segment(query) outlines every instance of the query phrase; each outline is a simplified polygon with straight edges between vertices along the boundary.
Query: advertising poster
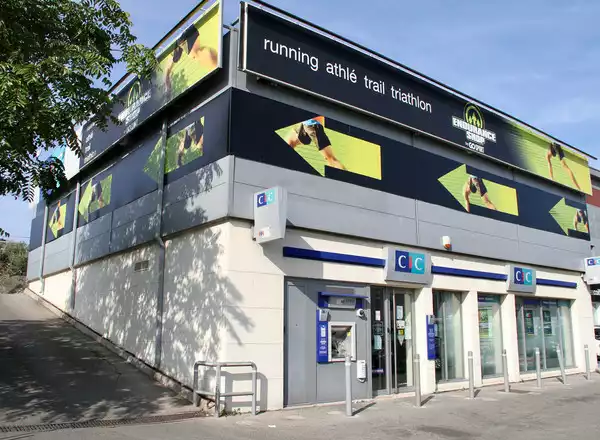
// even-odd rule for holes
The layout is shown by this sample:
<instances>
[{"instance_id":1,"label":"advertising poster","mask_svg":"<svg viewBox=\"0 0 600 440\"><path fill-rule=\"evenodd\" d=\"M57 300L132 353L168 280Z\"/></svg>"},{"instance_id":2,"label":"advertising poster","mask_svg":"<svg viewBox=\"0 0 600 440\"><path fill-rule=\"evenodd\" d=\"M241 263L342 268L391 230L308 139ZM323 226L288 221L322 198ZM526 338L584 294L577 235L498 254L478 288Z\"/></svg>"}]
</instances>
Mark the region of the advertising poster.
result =
<instances>
[{"instance_id":1,"label":"advertising poster","mask_svg":"<svg viewBox=\"0 0 600 440\"><path fill-rule=\"evenodd\" d=\"M170 102L221 67L222 11L220 0L216 2L200 16L191 26L181 33L159 57L159 65L151 78L145 79L135 78L116 95L122 101L114 106L113 114L120 123L116 124L109 122L105 131L89 122L82 131L83 142L82 147L81 167L86 165L101 153L110 147L152 115ZM206 1L198 7L202 7Z\"/></svg>"},{"instance_id":2,"label":"advertising poster","mask_svg":"<svg viewBox=\"0 0 600 440\"><path fill-rule=\"evenodd\" d=\"M537 175L591 195L591 182L587 157L546 135L499 113L490 111L438 85L423 79L393 63L378 59L257 7L243 3L243 34L242 67L245 71L403 126ZM322 167L323 159L314 154L314 166ZM332 157L324 159L331 166L339 166ZM506 209L510 211L512 202L508 201ZM366 172L371 169L365 163ZM490 189L490 194L498 189Z\"/></svg>"},{"instance_id":3,"label":"advertising poster","mask_svg":"<svg viewBox=\"0 0 600 440\"><path fill-rule=\"evenodd\" d=\"M480 339L488 339L492 338L492 325L490 319L491 309L487 308L479 308L479 329Z\"/></svg>"},{"instance_id":4,"label":"advertising poster","mask_svg":"<svg viewBox=\"0 0 600 440\"><path fill-rule=\"evenodd\" d=\"M543 313L543 317L544 335L546 336L550 336L554 334L553 329L551 315L550 310L543 310L542 313Z\"/></svg>"},{"instance_id":5,"label":"advertising poster","mask_svg":"<svg viewBox=\"0 0 600 440\"><path fill-rule=\"evenodd\" d=\"M530 336L534 336L536 334L535 330L534 319L534 314L533 310L524 310L524 315L525 331L526 335Z\"/></svg>"},{"instance_id":6,"label":"advertising poster","mask_svg":"<svg viewBox=\"0 0 600 440\"><path fill-rule=\"evenodd\" d=\"M563 198L556 195L470 166L340 122L325 115L315 115L305 110L234 89L232 99L230 147L231 153L239 157L373 189L442 206L463 212L585 240L590 240L587 209L585 204ZM205 123L211 126L208 116Z\"/></svg>"},{"instance_id":7,"label":"advertising poster","mask_svg":"<svg viewBox=\"0 0 600 440\"><path fill-rule=\"evenodd\" d=\"M75 193L73 192L68 195L51 204L48 209L48 216L46 234L46 244L72 231L73 227L75 199Z\"/></svg>"}]
</instances>

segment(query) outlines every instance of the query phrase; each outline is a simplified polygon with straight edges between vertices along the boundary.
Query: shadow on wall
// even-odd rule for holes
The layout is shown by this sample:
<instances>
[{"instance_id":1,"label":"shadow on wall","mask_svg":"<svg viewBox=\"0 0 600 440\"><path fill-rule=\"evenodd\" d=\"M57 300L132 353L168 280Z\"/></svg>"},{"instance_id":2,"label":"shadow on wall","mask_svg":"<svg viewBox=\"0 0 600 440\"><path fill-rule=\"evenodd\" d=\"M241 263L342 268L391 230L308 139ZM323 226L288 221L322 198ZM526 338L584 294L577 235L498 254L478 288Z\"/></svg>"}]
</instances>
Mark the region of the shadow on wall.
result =
<instances>
[{"instance_id":1,"label":"shadow on wall","mask_svg":"<svg viewBox=\"0 0 600 440\"><path fill-rule=\"evenodd\" d=\"M166 389L156 385L124 360L116 356L60 319L51 318L31 320L0 320L0 425L9 424L55 423L108 418L131 418L156 413L166 405L174 412L190 403L172 397ZM27 307L38 307L33 302Z\"/></svg>"}]
</instances>

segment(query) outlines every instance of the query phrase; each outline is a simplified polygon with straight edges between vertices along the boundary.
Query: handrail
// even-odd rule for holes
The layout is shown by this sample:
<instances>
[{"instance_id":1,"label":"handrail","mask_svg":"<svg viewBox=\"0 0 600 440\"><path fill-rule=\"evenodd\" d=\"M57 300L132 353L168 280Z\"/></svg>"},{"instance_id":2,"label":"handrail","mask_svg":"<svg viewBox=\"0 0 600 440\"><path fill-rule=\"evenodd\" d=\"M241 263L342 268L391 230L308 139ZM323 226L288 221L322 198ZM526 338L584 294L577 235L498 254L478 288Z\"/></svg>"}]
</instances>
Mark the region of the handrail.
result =
<instances>
[{"instance_id":1,"label":"handrail","mask_svg":"<svg viewBox=\"0 0 600 440\"><path fill-rule=\"evenodd\" d=\"M199 394L210 396L214 396L215 402L215 412L214 417L218 418L220 415L220 397L243 396L252 395L252 415L256 415L256 400L257 378L257 368L255 363L250 361L232 362L221 362L195 361L193 369L193 405L199 406ZM252 392L221 392L220 388L221 376L221 367L252 367ZM215 388L214 392L203 390L198 390L198 371L200 366L212 368L216 368L216 375Z\"/></svg>"}]
</instances>

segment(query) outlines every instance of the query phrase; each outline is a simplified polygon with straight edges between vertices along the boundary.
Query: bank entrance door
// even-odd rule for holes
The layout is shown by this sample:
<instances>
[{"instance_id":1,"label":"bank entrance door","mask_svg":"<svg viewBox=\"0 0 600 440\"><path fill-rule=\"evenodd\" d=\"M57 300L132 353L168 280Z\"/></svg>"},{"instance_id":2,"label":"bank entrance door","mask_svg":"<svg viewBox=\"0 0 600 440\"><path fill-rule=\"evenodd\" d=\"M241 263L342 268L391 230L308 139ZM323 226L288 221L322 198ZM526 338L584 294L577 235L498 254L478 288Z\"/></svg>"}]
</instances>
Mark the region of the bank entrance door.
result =
<instances>
[{"instance_id":1,"label":"bank entrance door","mask_svg":"<svg viewBox=\"0 0 600 440\"><path fill-rule=\"evenodd\" d=\"M393 288L371 287L371 340L372 360L371 371L373 391L373 395L397 393L404 388L413 386L412 366L414 330L413 321L413 298L412 291Z\"/></svg>"}]
</instances>

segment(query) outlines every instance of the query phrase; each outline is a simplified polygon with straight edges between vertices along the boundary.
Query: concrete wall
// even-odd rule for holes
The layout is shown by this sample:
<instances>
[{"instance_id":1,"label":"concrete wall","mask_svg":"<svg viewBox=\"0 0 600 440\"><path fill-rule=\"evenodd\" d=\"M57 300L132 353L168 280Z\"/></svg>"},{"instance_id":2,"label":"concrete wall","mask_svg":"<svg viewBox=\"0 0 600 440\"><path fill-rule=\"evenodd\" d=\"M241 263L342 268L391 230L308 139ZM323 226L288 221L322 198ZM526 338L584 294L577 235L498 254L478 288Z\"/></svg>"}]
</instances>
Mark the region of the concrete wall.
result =
<instances>
[{"instance_id":1,"label":"concrete wall","mask_svg":"<svg viewBox=\"0 0 600 440\"><path fill-rule=\"evenodd\" d=\"M43 247L39 247L28 252L27 271L27 280L31 281L39 278L40 272L40 262L42 254Z\"/></svg>"},{"instance_id":2,"label":"concrete wall","mask_svg":"<svg viewBox=\"0 0 600 440\"><path fill-rule=\"evenodd\" d=\"M76 268L76 291L74 316L88 326L116 344L121 346L149 364L154 364L155 346L156 303L158 284L157 246L154 244L116 255ZM141 272L135 272L135 262L148 261L148 269Z\"/></svg>"},{"instance_id":3,"label":"concrete wall","mask_svg":"<svg viewBox=\"0 0 600 440\"><path fill-rule=\"evenodd\" d=\"M589 242L469 214L439 206L307 174L236 158L235 166L232 216L247 219L253 219L253 194L263 188L280 185L288 189L288 220L293 226L434 249L442 249L441 236L451 236L453 252L524 263L582 271L583 260L589 253Z\"/></svg>"},{"instance_id":4,"label":"concrete wall","mask_svg":"<svg viewBox=\"0 0 600 440\"><path fill-rule=\"evenodd\" d=\"M72 241L75 237L75 233L71 232L57 239L45 244L44 264L43 271L44 276L65 270L69 268L72 251L71 252Z\"/></svg>"},{"instance_id":5,"label":"concrete wall","mask_svg":"<svg viewBox=\"0 0 600 440\"><path fill-rule=\"evenodd\" d=\"M62 272L54 274L45 278L44 285L43 297L48 301L58 308L66 312L69 312L70 302L70 291L72 283L72 273L69 269Z\"/></svg>"}]
</instances>

